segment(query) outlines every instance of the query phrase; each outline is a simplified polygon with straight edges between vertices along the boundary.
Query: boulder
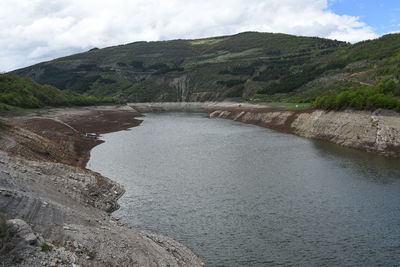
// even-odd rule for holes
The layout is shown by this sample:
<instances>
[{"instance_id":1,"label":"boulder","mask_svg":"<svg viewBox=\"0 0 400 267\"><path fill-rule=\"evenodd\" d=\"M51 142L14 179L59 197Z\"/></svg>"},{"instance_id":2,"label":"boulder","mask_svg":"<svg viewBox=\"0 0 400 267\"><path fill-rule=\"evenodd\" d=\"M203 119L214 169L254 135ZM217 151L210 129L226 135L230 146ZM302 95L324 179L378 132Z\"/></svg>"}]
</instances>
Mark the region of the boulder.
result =
<instances>
[{"instance_id":1,"label":"boulder","mask_svg":"<svg viewBox=\"0 0 400 267\"><path fill-rule=\"evenodd\" d=\"M11 219L13 220L9 220L6 222L9 227L9 231L17 237L21 238L22 239L26 242L31 245L35 245L37 242L37 237L30 226L23 220L19 219Z\"/></svg>"}]
</instances>

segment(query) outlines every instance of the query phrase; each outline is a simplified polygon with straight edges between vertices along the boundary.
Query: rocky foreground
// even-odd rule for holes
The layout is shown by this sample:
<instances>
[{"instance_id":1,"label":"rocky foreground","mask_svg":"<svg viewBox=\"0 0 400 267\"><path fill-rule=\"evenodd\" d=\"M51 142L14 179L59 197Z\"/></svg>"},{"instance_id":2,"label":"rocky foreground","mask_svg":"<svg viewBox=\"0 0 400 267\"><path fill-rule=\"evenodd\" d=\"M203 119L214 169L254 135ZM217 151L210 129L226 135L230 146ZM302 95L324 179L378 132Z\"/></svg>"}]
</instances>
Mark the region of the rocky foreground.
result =
<instances>
[{"instance_id":1,"label":"rocky foreground","mask_svg":"<svg viewBox=\"0 0 400 267\"><path fill-rule=\"evenodd\" d=\"M143 233L129 228L113 218L110 213L118 208L117 200L125 192L122 186L99 174L84 168L89 157L90 149L101 142L96 138L83 137L86 132L99 134L124 129L139 125L140 121L133 117L141 115L130 108L101 107L82 109L58 109L18 118L2 118L12 126L8 127L1 124L0 138L0 263L4 266L18 265L23 266L200 266L205 265L194 253L174 240L161 236Z\"/></svg>"}]
</instances>

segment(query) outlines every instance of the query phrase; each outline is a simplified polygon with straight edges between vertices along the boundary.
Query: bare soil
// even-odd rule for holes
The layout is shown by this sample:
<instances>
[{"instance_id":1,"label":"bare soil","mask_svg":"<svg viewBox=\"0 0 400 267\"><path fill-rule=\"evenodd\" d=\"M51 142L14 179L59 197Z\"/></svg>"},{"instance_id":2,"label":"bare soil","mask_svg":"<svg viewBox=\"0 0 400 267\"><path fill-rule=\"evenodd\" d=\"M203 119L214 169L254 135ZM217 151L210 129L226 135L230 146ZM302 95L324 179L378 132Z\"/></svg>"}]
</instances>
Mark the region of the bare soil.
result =
<instances>
[{"instance_id":1,"label":"bare soil","mask_svg":"<svg viewBox=\"0 0 400 267\"><path fill-rule=\"evenodd\" d=\"M27 151L32 150L38 151L34 144L25 143L26 151L20 151L20 155L33 159L37 159L53 161L75 166L84 167L89 159L90 151L93 147L103 142L97 138L89 138L84 136L85 133L95 133L98 135L128 129L139 125L142 121L135 118L142 115L132 109L112 109L108 107L102 108L85 108L57 109L49 110L47 114L36 114L28 116L18 117L13 118L9 121L11 125L15 126L15 132L22 128L48 140L59 146L58 151L41 151L38 156L31 152L29 157Z\"/></svg>"}]
</instances>

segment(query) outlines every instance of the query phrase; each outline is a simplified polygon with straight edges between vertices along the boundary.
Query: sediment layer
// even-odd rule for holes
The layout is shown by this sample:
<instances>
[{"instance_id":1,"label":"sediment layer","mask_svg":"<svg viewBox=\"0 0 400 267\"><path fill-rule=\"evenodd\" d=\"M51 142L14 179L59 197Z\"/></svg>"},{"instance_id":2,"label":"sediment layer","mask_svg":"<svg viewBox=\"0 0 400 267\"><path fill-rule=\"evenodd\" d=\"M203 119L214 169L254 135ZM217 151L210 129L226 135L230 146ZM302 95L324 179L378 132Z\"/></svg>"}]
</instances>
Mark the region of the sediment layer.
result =
<instances>
[{"instance_id":1,"label":"sediment layer","mask_svg":"<svg viewBox=\"0 0 400 267\"><path fill-rule=\"evenodd\" d=\"M389 156L400 157L400 114L392 111L382 110L377 110L373 112L348 110L344 111L302 110L280 110L266 106L225 102L219 103L205 102L203 103L147 103L131 104L132 107L143 112L186 110L187 111L205 111L209 113L211 118L223 118L256 125L276 130L281 132L295 134L299 136L327 141L344 146Z\"/></svg>"},{"instance_id":2,"label":"sediment layer","mask_svg":"<svg viewBox=\"0 0 400 267\"><path fill-rule=\"evenodd\" d=\"M54 109L23 117L3 118L12 127L0 129L0 213L3 222L7 221L8 226L0 239L0 261L6 266L20 265L27 266L201 266L205 263L187 248L175 241L166 237L144 233L127 227L109 215L118 208L118 200L125 190L122 186L99 174L84 168L89 157L90 149L102 142L96 138L83 137L86 132L99 134L126 129L139 125L141 121L136 119L141 114L128 107L99 107L97 108L65 109Z\"/></svg>"},{"instance_id":3,"label":"sediment layer","mask_svg":"<svg viewBox=\"0 0 400 267\"><path fill-rule=\"evenodd\" d=\"M373 152L387 156L400 156L400 115L392 113L385 115L380 115L372 112L350 111L337 112L333 111L328 112L319 110L297 111L239 111L218 110L211 112L210 117L224 118L257 125L274 129L282 132L291 133L304 137L328 141L333 143L352 148Z\"/></svg>"}]
</instances>

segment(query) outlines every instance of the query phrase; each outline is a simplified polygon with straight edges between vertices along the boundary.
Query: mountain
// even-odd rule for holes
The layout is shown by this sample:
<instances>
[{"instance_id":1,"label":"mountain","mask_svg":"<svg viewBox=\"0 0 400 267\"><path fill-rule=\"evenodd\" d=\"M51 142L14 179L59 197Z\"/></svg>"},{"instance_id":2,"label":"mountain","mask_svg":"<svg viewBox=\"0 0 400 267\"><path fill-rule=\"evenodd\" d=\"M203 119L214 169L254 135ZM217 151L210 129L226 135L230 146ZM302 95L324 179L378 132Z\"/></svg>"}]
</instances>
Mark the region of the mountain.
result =
<instances>
[{"instance_id":1,"label":"mountain","mask_svg":"<svg viewBox=\"0 0 400 267\"><path fill-rule=\"evenodd\" d=\"M282 34L247 32L235 35L194 40L179 40L155 42L139 42L101 49L93 49L87 52L58 59L15 71L19 75L30 77L43 84L50 84L61 89L68 89L81 93L86 93L97 96L121 96L131 101L198 101L222 99L227 97L244 96L250 95L274 81L300 71L304 65L320 56L332 53L340 47L348 47L347 43L318 38L300 37Z\"/></svg>"},{"instance_id":2,"label":"mountain","mask_svg":"<svg viewBox=\"0 0 400 267\"><path fill-rule=\"evenodd\" d=\"M100 97L108 96L121 97L129 101L193 101L222 100L228 98L240 98L268 100L294 100L304 102L314 101L317 97L345 82L376 84L381 80L390 78L399 81L400 34L391 34L376 40L362 42L352 45L348 43L313 37L302 37L284 34L246 32L235 35L193 40L178 40L154 42L139 42L100 49L95 48L90 51L42 63L14 71L20 75L29 77L40 83L52 85L59 88Z\"/></svg>"}]
</instances>

